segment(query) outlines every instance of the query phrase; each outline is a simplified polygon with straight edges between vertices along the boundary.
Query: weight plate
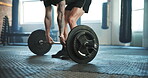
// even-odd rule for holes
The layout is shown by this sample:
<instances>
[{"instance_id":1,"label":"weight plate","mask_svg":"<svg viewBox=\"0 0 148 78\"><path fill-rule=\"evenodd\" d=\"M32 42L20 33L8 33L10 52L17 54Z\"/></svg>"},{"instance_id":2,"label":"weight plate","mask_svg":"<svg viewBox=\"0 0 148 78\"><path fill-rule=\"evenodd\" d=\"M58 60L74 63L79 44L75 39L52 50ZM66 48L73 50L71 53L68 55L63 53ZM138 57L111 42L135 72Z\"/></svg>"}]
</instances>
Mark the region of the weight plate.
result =
<instances>
[{"instance_id":1,"label":"weight plate","mask_svg":"<svg viewBox=\"0 0 148 78\"><path fill-rule=\"evenodd\" d=\"M28 46L30 50L34 53L38 55L43 55L47 53L51 48L51 44L47 43L44 43L44 41L47 42L46 39L45 35L45 31L43 30L37 30L33 32L32 32L28 39Z\"/></svg>"},{"instance_id":2,"label":"weight plate","mask_svg":"<svg viewBox=\"0 0 148 78\"><path fill-rule=\"evenodd\" d=\"M93 30L90 27L83 25L79 26L78 26L72 29L69 34L68 36L66 45L68 54L72 60L76 62L76 63L85 64L93 60L95 57L98 51L99 46L99 42L97 36Z\"/></svg>"}]
</instances>

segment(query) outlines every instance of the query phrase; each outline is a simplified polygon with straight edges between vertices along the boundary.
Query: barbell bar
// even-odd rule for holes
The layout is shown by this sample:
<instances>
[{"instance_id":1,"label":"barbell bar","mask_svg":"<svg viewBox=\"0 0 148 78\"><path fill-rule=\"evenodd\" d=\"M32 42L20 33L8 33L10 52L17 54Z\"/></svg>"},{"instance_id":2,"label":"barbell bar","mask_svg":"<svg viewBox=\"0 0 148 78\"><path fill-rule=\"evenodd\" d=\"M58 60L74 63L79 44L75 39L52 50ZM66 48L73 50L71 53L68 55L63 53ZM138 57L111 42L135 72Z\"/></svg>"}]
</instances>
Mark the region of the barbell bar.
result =
<instances>
[{"instance_id":1,"label":"barbell bar","mask_svg":"<svg viewBox=\"0 0 148 78\"><path fill-rule=\"evenodd\" d=\"M83 46L89 47L87 46L91 47L95 47L96 49L97 45L98 44L91 44L94 42L90 41L85 41L87 42L83 43ZM62 44L60 42L56 42L50 43L47 41L39 40L39 45L48 44L52 44L50 45L55 44Z\"/></svg>"},{"instance_id":2,"label":"barbell bar","mask_svg":"<svg viewBox=\"0 0 148 78\"><path fill-rule=\"evenodd\" d=\"M59 42L55 42L51 43L47 42L49 41L39 40L39 44L41 45L46 44L62 44Z\"/></svg>"}]
</instances>

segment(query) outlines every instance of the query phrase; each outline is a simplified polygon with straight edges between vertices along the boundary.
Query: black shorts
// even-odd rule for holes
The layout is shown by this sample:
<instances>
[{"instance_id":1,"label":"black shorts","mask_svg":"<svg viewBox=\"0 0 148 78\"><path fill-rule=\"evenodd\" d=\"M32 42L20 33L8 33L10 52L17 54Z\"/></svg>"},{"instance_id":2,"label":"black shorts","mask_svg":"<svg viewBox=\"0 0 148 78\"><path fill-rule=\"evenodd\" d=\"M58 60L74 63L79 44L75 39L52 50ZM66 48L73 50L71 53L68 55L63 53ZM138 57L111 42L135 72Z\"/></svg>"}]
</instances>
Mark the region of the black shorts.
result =
<instances>
[{"instance_id":1,"label":"black shorts","mask_svg":"<svg viewBox=\"0 0 148 78\"><path fill-rule=\"evenodd\" d=\"M53 5L51 4L55 5L64 0L45 0L44 2L44 6L47 7Z\"/></svg>"},{"instance_id":2,"label":"black shorts","mask_svg":"<svg viewBox=\"0 0 148 78\"><path fill-rule=\"evenodd\" d=\"M67 3L66 9L64 10L72 10L74 7L83 8L83 10L86 12L84 13L88 13L89 9L89 7L91 3L92 0L76 0L73 2Z\"/></svg>"}]
</instances>

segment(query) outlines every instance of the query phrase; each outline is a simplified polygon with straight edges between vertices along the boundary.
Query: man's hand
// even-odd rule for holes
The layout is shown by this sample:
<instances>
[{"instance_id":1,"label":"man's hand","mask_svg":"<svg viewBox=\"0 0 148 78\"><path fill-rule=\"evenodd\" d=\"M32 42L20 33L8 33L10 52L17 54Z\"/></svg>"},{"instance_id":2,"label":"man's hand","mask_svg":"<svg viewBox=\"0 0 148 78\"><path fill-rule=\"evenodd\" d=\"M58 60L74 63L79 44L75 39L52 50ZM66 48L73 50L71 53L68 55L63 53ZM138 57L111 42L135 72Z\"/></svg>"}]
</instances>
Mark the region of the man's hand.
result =
<instances>
[{"instance_id":1,"label":"man's hand","mask_svg":"<svg viewBox=\"0 0 148 78\"><path fill-rule=\"evenodd\" d=\"M53 44L54 42L52 38L51 38L49 34L45 34L47 42L50 42L48 43Z\"/></svg>"},{"instance_id":2,"label":"man's hand","mask_svg":"<svg viewBox=\"0 0 148 78\"><path fill-rule=\"evenodd\" d=\"M61 44L64 45L66 44L65 40L66 40L64 37L64 35L60 35L62 36L59 36Z\"/></svg>"}]
</instances>

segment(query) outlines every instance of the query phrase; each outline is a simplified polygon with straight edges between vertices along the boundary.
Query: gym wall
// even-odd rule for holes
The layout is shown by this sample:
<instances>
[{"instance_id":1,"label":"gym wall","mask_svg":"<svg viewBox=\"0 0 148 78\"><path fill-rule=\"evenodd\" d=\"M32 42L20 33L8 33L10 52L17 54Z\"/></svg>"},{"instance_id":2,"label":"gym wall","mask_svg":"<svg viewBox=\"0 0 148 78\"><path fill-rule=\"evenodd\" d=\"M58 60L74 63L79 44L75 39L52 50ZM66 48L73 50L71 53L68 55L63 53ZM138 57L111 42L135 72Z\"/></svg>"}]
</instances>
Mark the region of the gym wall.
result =
<instances>
[{"instance_id":1,"label":"gym wall","mask_svg":"<svg viewBox=\"0 0 148 78\"><path fill-rule=\"evenodd\" d=\"M0 0L0 35L1 37L1 33L3 22L3 17L8 16L10 25L11 25L12 13L11 15L12 11L12 0Z\"/></svg>"}]
</instances>

